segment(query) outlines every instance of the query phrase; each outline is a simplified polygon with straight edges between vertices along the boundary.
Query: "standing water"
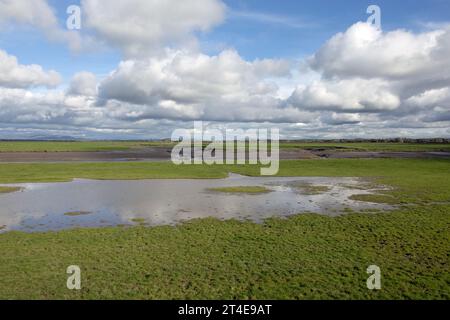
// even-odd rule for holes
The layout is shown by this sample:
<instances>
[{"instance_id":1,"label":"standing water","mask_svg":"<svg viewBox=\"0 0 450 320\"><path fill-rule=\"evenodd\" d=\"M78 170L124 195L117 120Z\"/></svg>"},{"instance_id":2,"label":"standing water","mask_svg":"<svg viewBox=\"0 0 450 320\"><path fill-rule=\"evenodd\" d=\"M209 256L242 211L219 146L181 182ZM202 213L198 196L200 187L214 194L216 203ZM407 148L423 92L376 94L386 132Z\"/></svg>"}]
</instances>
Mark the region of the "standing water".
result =
<instances>
[{"instance_id":1,"label":"standing water","mask_svg":"<svg viewBox=\"0 0 450 320\"><path fill-rule=\"evenodd\" d=\"M297 177L249 177L232 174L227 179L145 180L122 181L116 180L77 180L61 183L31 183L14 185L24 188L20 192L0 195L0 232L15 230L30 232L66 229L78 227L94 227L124 225L142 223L149 225L173 225L190 219L210 217L221 219L246 219L256 222L260 222L269 217L282 217L309 212L334 216L342 213L346 209L358 210L371 209L379 210L390 209L386 205L350 200L351 195L372 193L377 190L369 187L364 188L365 182L359 178ZM264 186L268 192L256 194L216 192L210 189L228 187L244 187L246 186Z\"/></svg>"}]
</instances>

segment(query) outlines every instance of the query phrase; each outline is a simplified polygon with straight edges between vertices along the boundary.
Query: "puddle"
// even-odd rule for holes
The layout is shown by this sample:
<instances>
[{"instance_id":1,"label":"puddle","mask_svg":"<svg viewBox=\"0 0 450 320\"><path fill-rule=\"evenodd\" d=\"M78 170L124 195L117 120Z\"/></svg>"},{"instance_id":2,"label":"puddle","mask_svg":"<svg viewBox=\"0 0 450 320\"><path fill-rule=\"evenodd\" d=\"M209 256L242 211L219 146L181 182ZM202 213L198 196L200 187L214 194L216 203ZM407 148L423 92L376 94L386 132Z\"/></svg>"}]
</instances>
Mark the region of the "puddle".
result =
<instances>
[{"instance_id":1,"label":"puddle","mask_svg":"<svg viewBox=\"0 0 450 320\"><path fill-rule=\"evenodd\" d=\"M351 200L350 197L357 194L371 194L377 190L375 186L365 189L366 182L358 178L300 177L249 177L232 174L227 179L199 180L146 180L120 181L78 180L62 183L31 183L14 185L24 188L21 192L0 195L0 227L0 232L15 230L34 232L82 227L95 227L125 225L172 225L191 219L213 217L224 220L232 218L260 222L269 217L282 217L309 212L335 216L343 213L347 210L392 209L388 205ZM244 187L246 186L263 186L272 192L257 194L213 193L207 190L213 188ZM306 187L308 192L301 192Z\"/></svg>"}]
</instances>

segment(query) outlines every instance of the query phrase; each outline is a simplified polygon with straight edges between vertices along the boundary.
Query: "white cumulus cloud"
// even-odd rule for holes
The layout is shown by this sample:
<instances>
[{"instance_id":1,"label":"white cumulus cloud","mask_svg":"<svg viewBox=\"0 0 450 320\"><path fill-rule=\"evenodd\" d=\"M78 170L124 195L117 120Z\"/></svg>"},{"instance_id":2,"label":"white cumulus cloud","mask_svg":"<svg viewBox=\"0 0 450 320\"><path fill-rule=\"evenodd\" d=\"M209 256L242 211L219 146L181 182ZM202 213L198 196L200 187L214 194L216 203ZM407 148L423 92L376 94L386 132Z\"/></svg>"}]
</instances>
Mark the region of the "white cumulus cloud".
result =
<instances>
[{"instance_id":1,"label":"white cumulus cloud","mask_svg":"<svg viewBox=\"0 0 450 320\"><path fill-rule=\"evenodd\" d=\"M71 95L94 96L96 96L97 92L97 82L96 75L90 72L84 71L83 72L79 72L74 75L72 79L68 90L68 94Z\"/></svg>"},{"instance_id":2,"label":"white cumulus cloud","mask_svg":"<svg viewBox=\"0 0 450 320\"><path fill-rule=\"evenodd\" d=\"M403 79L413 77L432 76L436 77L443 76L441 67L448 67L450 63L450 29L441 29L417 34L404 30L396 30L388 32L384 32L367 23L359 22L350 27L347 31L337 34L327 41L310 60L311 67L323 73L325 77L335 77L346 78L350 77L396 79Z\"/></svg>"},{"instance_id":3,"label":"white cumulus cloud","mask_svg":"<svg viewBox=\"0 0 450 320\"><path fill-rule=\"evenodd\" d=\"M0 0L0 27L9 23L15 23L35 27L42 31L50 40L64 43L74 50L80 50L82 47L82 38L78 32L73 32L64 29L59 25L57 17L54 10L46 0Z\"/></svg>"},{"instance_id":4,"label":"white cumulus cloud","mask_svg":"<svg viewBox=\"0 0 450 320\"><path fill-rule=\"evenodd\" d=\"M61 77L57 72L52 70L48 71L43 70L41 66L33 64L34 65L21 65L15 56L10 55L6 52L0 49L0 87L17 88L24 88L40 86L54 87L61 83Z\"/></svg>"},{"instance_id":5,"label":"white cumulus cloud","mask_svg":"<svg viewBox=\"0 0 450 320\"><path fill-rule=\"evenodd\" d=\"M99 89L100 99L117 101L135 105L141 105L145 107L146 112L132 112L129 116L142 117L149 117L160 111L159 117L180 118L184 116L188 119L196 118L214 120L223 120L240 119L246 121L253 119L267 120L284 118L289 119L288 115L282 112L289 112L280 108L282 102L278 95L278 86L275 78L290 76L290 64L282 60L257 60L250 62L243 60L235 50L225 50L215 57L199 53L186 51L167 51L164 55L144 60L128 60L121 63L111 75L101 82Z\"/></svg>"},{"instance_id":6,"label":"white cumulus cloud","mask_svg":"<svg viewBox=\"0 0 450 320\"><path fill-rule=\"evenodd\" d=\"M320 110L340 110L348 112L377 112L385 110L392 110L396 108L400 105L400 100L398 96L390 90L389 84L382 80L348 79L344 80L331 80L333 81L324 80L316 81L305 86L301 86L296 89L289 100L294 105L301 109Z\"/></svg>"},{"instance_id":7,"label":"white cumulus cloud","mask_svg":"<svg viewBox=\"0 0 450 320\"><path fill-rule=\"evenodd\" d=\"M164 46L180 42L185 43L189 40L193 40L193 33L200 31L207 31L224 20L226 6L219 0L192 0L188 1L172 0L131 0L127 1L117 0L104 1L100 0L82 0L81 4L85 18L85 26L93 30L98 38L113 46L121 49L127 56L145 56L151 51Z\"/></svg>"},{"instance_id":8,"label":"white cumulus cloud","mask_svg":"<svg viewBox=\"0 0 450 320\"><path fill-rule=\"evenodd\" d=\"M321 75L320 79L308 84L303 84L296 89L288 101L299 109L318 110L330 110L338 112L369 112L382 114L384 118L399 118L408 115L434 111L433 107L444 109L450 108L447 96L450 85L450 29L446 28L417 33L405 30L397 30L384 32L369 24L360 22L353 25L344 32L338 33L330 39L314 54L306 61L310 68ZM427 106L428 110L423 109Z\"/></svg>"}]
</instances>

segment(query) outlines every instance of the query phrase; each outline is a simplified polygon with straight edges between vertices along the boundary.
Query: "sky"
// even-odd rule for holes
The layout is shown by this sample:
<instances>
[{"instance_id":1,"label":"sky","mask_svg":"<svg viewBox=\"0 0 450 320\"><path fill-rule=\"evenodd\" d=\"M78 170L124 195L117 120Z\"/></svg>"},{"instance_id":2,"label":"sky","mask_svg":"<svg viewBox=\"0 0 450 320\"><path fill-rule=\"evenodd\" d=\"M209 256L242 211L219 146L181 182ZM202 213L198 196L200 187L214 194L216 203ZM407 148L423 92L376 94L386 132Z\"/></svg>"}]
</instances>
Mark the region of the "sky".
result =
<instances>
[{"instance_id":1,"label":"sky","mask_svg":"<svg viewBox=\"0 0 450 320\"><path fill-rule=\"evenodd\" d=\"M112 0L0 0L0 139L61 138L100 139L149 139L168 138L177 128L193 128L193 121L203 121L206 128L280 128L281 138L300 139L371 138L406 137L413 138L450 137L450 0L413 1L299 0L132 0L128 1ZM72 30L67 29L68 9L72 4L79 7L81 29ZM366 21L373 13L366 13L370 4L380 7L380 26Z\"/></svg>"}]
</instances>

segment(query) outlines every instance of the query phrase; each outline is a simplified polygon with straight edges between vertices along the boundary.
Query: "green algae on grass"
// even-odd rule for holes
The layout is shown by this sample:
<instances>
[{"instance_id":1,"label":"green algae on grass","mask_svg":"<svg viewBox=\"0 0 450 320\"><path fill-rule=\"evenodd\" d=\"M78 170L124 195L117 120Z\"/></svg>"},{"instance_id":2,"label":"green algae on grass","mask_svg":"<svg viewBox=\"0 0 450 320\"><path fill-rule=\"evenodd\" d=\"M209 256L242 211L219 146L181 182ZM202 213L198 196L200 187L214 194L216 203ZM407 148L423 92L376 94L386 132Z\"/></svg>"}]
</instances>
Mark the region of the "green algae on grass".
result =
<instances>
[{"instance_id":1,"label":"green algae on grass","mask_svg":"<svg viewBox=\"0 0 450 320\"><path fill-rule=\"evenodd\" d=\"M229 187L209 188L207 189L208 191L224 193L248 194L260 194L269 193L273 191L263 186L232 186L234 187Z\"/></svg>"},{"instance_id":2,"label":"green algae on grass","mask_svg":"<svg viewBox=\"0 0 450 320\"><path fill-rule=\"evenodd\" d=\"M140 225L142 225L146 223L146 220L143 218L132 218L131 221Z\"/></svg>"},{"instance_id":3,"label":"green algae on grass","mask_svg":"<svg viewBox=\"0 0 450 320\"><path fill-rule=\"evenodd\" d=\"M92 214L92 212L88 211L75 211L71 212L67 212L63 214L66 216L80 216Z\"/></svg>"},{"instance_id":4,"label":"green algae on grass","mask_svg":"<svg viewBox=\"0 0 450 320\"><path fill-rule=\"evenodd\" d=\"M10 187L0 186L0 194L3 194L17 192L23 190L23 188L21 187Z\"/></svg>"}]
</instances>

